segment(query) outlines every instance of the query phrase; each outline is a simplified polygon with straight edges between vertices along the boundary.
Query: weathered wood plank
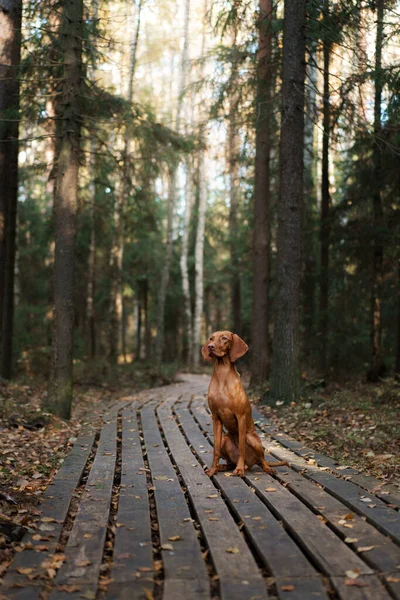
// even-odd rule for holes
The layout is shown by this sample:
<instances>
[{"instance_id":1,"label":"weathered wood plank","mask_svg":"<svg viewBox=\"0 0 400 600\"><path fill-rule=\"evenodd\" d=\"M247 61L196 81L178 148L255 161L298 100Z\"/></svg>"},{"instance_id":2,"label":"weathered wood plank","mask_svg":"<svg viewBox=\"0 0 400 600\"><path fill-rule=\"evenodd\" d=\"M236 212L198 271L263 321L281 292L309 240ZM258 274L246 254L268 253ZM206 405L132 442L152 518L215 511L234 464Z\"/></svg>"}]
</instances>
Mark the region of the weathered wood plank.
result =
<instances>
[{"instance_id":1,"label":"weathered wood plank","mask_svg":"<svg viewBox=\"0 0 400 600\"><path fill-rule=\"evenodd\" d=\"M365 587L358 587L346 585L346 578L332 578L332 582L334 587L342 600L390 600L391 597L387 591L383 588L379 578L375 575L365 575L357 578L357 581L365 585Z\"/></svg>"},{"instance_id":2,"label":"weathered wood plank","mask_svg":"<svg viewBox=\"0 0 400 600\"><path fill-rule=\"evenodd\" d=\"M141 412L142 427L148 461L151 472L154 490L161 546L171 546L172 550L163 549L164 577L164 598L172 600L176 597L186 596L198 600L210 598L210 585L207 569L202 554L196 530L193 525L191 515L183 491L160 434L153 406L146 407Z\"/></svg>"},{"instance_id":3,"label":"weathered wood plank","mask_svg":"<svg viewBox=\"0 0 400 600\"><path fill-rule=\"evenodd\" d=\"M144 463L140 439L135 407L123 409L122 417L121 468L121 478L114 543L113 562L111 572L111 582L107 590L107 600L136 600L148 598L148 592L153 592L153 558L149 502Z\"/></svg>"},{"instance_id":4,"label":"weathered wood plank","mask_svg":"<svg viewBox=\"0 0 400 600\"><path fill-rule=\"evenodd\" d=\"M168 403L164 403L157 410L161 425L170 450L183 478L194 509L208 544L211 557L219 577L221 595L222 599L240 600L266 598L267 596L263 579L255 561L236 524L215 487L206 475L195 457L189 448L172 415ZM209 521L210 514L219 521ZM234 549L232 553L229 549Z\"/></svg>"},{"instance_id":5,"label":"weathered wood plank","mask_svg":"<svg viewBox=\"0 0 400 600\"><path fill-rule=\"evenodd\" d=\"M65 562L58 572L55 581L55 585L50 596L50 600L65 600L84 595L89 596L96 593L106 534L108 523L116 458L117 426L116 420L112 420L104 425L101 433L96 455L79 506L65 550ZM59 586L71 584L71 581L80 590L69 593L58 589Z\"/></svg>"},{"instance_id":6,"label":"weathered wood plank","mask_svg":"<svg viewBox=\"0 0 400 600\"><path fill-rule=\"evenodd\" d=\"M262 562L277 580L285 582L277 588L279 596L290 599L299 598L299 589L303 593L302 597L319 598L328 598L322 582L322 578L302 552L261 500L255 495L247 484L239 478L220 473L215 477L218 487L223 491L225 500L234 514L244 523L246 532L252 543L257 554ZM187 402L175 404L175 410L186 436L199 458L210 465L212 454L212 447L205 438L187 407ZM282 586L292 588L281 590ZM204 449L208 450L205 454L201 454Z\"/></svg>"},{"instance_id":7,"label":"weathered wood plank","mask_svg":"<svg viewBox=\"0 0 400 600\"><path fill-rule=\"evenodd\" d=\"M365 516L367 520L383 533L389 536L398 543L400 543L400 516L398 512L388 506L378 498L369 494L361 488L349 481L337 478L332 474L326 471L321 470L318 466L306 462L301 458L275 443L266 443L263 439L263 444L273 457L283 460L288 460L292 468L301 473L307 478L319 484L328 492L358 514Z\"/></svg>"},{"instance_id":8,"label":"weathered wood plank","mask_svg":"<svg viewBox=\"0 0 400 600\"><path fill-rule=\"evenodd\" d=\"M396 486L385 483L356 469L349 467L344 471L342 469L338 470L340 464L335 460L325 455L306 446L302 443L297 441L287 434L278 430L257 408L253 407L252 408L254 418L259 426L281 445L287 448L303 458L313 458L319 466L328 467L337 477L350 476L353 482L367 491L374 494L384 502L390 504L400 507L400 491Z\"/></svg>"},{"instance_id":9,"label":"weathered wood plank","mask_svg":"<svg viewBox=\"0 0 400 600\"><path fill-rule=\"evenodd\" d=\"M0 592L6 594L11 600L23 600L27 598L34 600L38 599L43 586L43 581L39 576L44 575L45 569L41 566L45 559L49 559L55 554L63 524L67 515L72 497L78 485L92 449L95 437L94 431L78 438L56 475L53 481L44 492L41 503L41 521L35 534L26 534L23 539L24 543L32 544L33 549L27 549L16 555L4 578L0 588ZM32 575L38 575L38 579L30 580L26 574L18 573L18 569L32 569ZM44 552L35 552L34 548L38 546L45 546L49 549ZM36 534L42 534L47 540L36 540L32 537ZM15 587L20 585L25 587Z\"/></svg>"}]
</instances>

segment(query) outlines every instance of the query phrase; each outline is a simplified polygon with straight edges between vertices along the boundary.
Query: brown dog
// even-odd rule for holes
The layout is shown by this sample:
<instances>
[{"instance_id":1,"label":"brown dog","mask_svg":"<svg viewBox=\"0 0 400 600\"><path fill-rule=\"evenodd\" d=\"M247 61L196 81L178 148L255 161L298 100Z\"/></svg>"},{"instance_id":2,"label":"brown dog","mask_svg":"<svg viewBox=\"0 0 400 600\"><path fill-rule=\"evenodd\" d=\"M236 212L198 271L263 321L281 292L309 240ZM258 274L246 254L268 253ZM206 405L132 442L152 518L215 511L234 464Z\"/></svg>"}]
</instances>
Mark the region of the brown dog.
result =
<instances>
[{"instance_id":1,"label":"brown dog","mask_svg":"<svg viewBox=\"0 0 400 600\"><path fill-rule=\"evenodd\" d=\"M244 389L239 375L234 365L235 361L247 352L248 346L239 336L228 331L218 331L212 334L201 350L205 361L214 362L214 369L208 392L208 400L213 419L214 441L214 450L212 466L206 471L209 476L213 476L216 472L234 468L233 474L243 478L245 470L257 464L267 473L273 473L272 466L280 466L289 464L285 461L271 464L265 461L263 447L254 425L250 403ZM222 456L226 461L228 465L217 465ZM227 432L223 434L223 425Z\"/></svg>"}]
</instances>

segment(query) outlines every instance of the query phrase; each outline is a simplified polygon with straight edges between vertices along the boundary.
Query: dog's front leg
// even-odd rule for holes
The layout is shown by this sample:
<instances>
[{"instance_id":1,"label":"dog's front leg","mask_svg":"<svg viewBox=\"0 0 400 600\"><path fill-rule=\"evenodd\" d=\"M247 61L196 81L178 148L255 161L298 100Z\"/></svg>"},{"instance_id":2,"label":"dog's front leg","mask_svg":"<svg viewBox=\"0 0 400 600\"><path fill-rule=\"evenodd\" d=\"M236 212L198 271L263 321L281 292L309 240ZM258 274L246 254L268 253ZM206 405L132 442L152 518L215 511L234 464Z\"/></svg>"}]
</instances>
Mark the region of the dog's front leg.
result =
<instances>
[{"instance_id":1,"label":"dog's front leg","mask_svg":"<svg viewBox=\"0 0 400 600\"><path fill-rule=\"evenodd\" d=\"M218 468L218 463L220 459L221 454L222 434L222 423L218 416L213 416L213 422L214 442L214 446L213 459L211 468L206 471L206 475L213 476L217 472Z\"/></svg>"},{"instance_id":2,"label":"dog's front leg","mask_svg":"<svg viewBox=\"0 0 400 600\"><path fill-rule=\"evenodd\" d=\"M238 422L238 430L239 444L238 442L239 455L236 467L232 474L242 477L244 477L245 467L246 440L246 415L242 415L237 418Z\"/></svg>"}]
</instances>

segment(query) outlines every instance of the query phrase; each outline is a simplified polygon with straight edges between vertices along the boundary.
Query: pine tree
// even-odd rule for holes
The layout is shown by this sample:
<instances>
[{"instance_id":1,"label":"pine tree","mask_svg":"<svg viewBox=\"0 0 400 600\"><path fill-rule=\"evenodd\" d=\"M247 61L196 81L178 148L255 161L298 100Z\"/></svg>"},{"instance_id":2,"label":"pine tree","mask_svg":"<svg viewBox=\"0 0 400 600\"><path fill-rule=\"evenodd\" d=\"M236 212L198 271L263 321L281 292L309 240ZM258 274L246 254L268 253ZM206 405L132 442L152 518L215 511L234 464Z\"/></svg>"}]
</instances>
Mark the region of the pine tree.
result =
<instances>
[{"instance_id":1,"label":"pine tree","mask_svg":"<svg viewBox=\"0 0 400 600\"><path fill-rule=\"evenodd\" d=\"M304 132L305 32L306 15L305 10L306 0L285 0L284 16L282 95L280 153L280 190L278 210L277 259L276 273L277 281L277 294L275 302L275 311L271 392L273 398L289 402L297 399L300 391L300 296L302 253L303 176Z\"/></svg>"}]
</instances>

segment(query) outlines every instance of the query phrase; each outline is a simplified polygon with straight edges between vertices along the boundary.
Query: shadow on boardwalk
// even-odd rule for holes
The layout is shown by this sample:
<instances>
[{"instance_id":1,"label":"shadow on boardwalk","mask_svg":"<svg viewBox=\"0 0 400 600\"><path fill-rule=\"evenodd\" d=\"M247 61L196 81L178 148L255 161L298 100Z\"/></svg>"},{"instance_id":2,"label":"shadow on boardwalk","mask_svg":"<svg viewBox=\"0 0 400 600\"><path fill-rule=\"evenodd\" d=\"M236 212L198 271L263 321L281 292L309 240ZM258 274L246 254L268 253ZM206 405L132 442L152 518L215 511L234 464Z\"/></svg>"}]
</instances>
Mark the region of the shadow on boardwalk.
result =
<instances>
[{"instance_id":1,"label":"shadow on boardwalk","mask_svg":"<svg viewBox=\"0 0 400 600\"><path fill-rule=\"evenodd\" d=\"M255 410L254 415L267 451L274 458L288 459L290 467L280 467L273 477L253 467L243 480L224 472L209 480L203 468L211 463L213 438L211 420L206 401L208 376L182 375L182 383L143 392L132 401L116 406L104 416L101 431L89 430L79 438L43 498L41 518L37 530L26 535L24 550L17 554L5 577L0 593L11 599L127 599L205 600L211 598L238 600L276 598L313 600L330 598L379 600L386 598L400 598L400 499L395 492L378 497L371 493L377 481L358 473L349 474L328 457L313 452L278 431Z\"/></svg>"}]
</instances>

